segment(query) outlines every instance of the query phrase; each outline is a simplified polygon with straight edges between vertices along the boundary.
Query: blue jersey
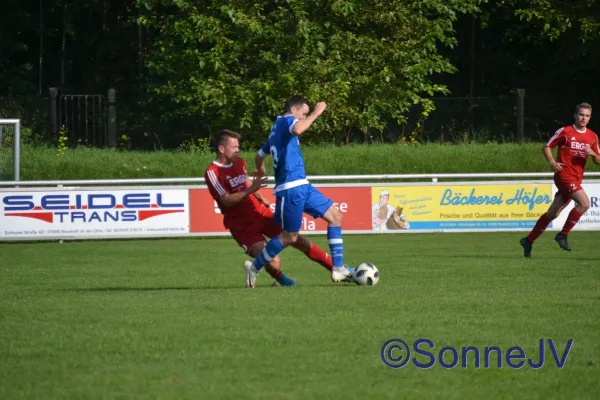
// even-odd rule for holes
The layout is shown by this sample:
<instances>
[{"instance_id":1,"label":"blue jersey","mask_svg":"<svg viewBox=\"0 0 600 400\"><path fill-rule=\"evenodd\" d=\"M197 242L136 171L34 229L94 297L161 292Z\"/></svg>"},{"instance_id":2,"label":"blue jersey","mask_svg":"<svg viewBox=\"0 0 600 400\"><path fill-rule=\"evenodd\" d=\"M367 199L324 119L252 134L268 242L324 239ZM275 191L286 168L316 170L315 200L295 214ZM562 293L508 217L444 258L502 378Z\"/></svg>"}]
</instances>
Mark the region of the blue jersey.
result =
<instances>
[{"instance_id":1,"label":"blue jersey","mask_svg":"<svg viewBox=\"0 0 600 400\"><path fill-rule=\"evenodd\" d=\"M299 137L290 132L297 121L292 115L286 116L278 116L273 125L268 140L261 148L258 153L262 158L269 154L273 157L273 162L275 173L275 184L274 193L309 183L306 177L304 162L299 145Z\"/></svg>"}]
</instances>

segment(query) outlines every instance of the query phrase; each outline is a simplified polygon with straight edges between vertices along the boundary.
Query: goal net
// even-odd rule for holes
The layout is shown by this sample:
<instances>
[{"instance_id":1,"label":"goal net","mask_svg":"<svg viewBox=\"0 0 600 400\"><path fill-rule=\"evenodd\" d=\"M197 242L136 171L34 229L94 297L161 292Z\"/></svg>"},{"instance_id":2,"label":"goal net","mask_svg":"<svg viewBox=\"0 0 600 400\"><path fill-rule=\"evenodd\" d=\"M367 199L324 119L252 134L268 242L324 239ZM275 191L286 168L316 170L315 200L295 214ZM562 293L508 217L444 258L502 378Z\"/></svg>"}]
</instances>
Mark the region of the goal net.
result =
<instances>
[{"instance_id":1,"label":"goal net","mask_svg":"<svg viewBox=\"0 0 600 400\"><path fill-rule=\"evenodd\" d=\"M19 180L20 152L20 119L0 119L0 180Z\"/></svg>"}]
</instances>

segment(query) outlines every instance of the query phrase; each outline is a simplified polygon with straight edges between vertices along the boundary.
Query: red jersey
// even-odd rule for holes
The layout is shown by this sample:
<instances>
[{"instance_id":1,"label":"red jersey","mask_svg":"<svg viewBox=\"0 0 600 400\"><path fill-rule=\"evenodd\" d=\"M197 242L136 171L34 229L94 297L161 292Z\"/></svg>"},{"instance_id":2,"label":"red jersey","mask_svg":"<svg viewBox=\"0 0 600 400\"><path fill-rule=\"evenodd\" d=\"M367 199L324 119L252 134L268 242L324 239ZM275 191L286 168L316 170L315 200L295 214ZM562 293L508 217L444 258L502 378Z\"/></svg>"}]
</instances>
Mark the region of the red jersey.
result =
<instances>
[{"instance_id":1,"label":"red jersey","mask_svg":"<svg viewBox=\"0 0 600 400\"><path fill-rule=\"evenodd\" d=\"M204 178L211 195L216 201L227 193L231 194L239 192L247 188L247 174L246 170L247 166L243 159L238 157L233 163L227 164L222 164L215 161L207 168ZM242 227L255 219L257 215L261 215L270 210L257 200L254 195L250 195L239 203L231 207L223 207L219 206L224 217L224 226L228 229Z\"/></svg>"},{"instance_id":2,"label":"red jersey","mask_svg":"<svg viewBox=\"0 0 600 400\"><path fill-rule=\"evenodd\" d=\"M564 164L562 171L555 173L564 179L574 179L579 183L583 178L585 166L588 156L585 150L585 144L589 145L596 154L600 154L598 146L598 137L594 132L587 128L583 132L576 129L574 125L559 128L554 135L545 145L552 149L558 146L557 155L557 162Z\"/></svg>"}]
</instances>

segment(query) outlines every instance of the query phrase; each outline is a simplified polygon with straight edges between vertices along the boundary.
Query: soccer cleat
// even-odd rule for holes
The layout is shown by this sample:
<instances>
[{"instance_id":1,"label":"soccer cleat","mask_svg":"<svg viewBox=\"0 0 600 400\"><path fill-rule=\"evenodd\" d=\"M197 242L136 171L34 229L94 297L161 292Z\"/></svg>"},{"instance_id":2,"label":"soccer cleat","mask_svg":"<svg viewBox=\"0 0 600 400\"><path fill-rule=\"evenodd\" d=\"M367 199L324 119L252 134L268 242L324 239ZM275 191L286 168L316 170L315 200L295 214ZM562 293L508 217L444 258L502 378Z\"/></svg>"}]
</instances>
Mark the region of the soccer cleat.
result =
<instances>
[{"instance_id":1,"label":"soccer cleat","mask_svg":"<svg viewBox=\"0 0 600 400\"><path fill-rule=\"evenodd\" d=\"M331 278L333 282L353 282L352 274L352 270L344 266L340 267L336 267L334 266L331 271Z\"/></svg>"},{"instance_id":2,"label":"soccer cleat","mask_svg":"<svg viewBox=\"0 0 600 400\"><path fill-rule=\"evenodd\" d=\"M245 273L246 277L245 280L246 288L254 288L256 284L256 279L259 272L254 266L252 262L253 261L247 260L244 263Z\"/></svg>"},{"instance_id":3,"label":"soccer cleat","mask_svg":"<svg viewBox=\"0 0 600 400\"><path fill-rule=\"evenodd\" d=\"M571 251L571 249L568 243L567 239L567 235L561 234L563 233L558 233L555 237L554 239L559 245L562 249L567 251Z\"/></svg>"},{"instance_id":4,"label":"soccer cleat","mask_svg":"<svg viewBox=\"0 0 600 400\"><path fill-rule=\"evenodd\" d=\"M526 238L528 237L525 237L520 240L520 243L524 250L524 257L530 258L531 257L532 243Z\"/></svg>"},{"instance_id":5,"label":"soccer cleat","mask_svg":"<svg viewBox=\"0 0 600 400\"><path fill-rule=\"evenodd\" d=\"M292 279L283 274L283 272L281 276L277 281L280 285L285 287L288 286L296 286L296 282Z\"/></svg>"}]
</instances>

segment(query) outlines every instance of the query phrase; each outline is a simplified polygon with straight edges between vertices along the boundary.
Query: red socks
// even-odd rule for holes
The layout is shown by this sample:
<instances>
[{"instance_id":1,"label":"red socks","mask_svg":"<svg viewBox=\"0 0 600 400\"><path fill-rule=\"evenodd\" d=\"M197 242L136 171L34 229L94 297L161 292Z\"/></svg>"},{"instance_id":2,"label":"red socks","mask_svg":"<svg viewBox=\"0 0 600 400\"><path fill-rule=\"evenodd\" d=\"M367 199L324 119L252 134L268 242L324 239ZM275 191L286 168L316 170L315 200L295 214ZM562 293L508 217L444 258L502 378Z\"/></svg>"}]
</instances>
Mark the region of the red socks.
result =
<instances>
[{"instance_id":1,"label":"red socks","mask_svg":"<svg viewBox=\"0 0 600 400\"><path fill-rule=\"evenodd\" d=\"M547 216L545 212L538 220L536 224L530 233L527 238L531 244L546 230L551 221Z\"/></svg>"},{"instance_id":2,"label":"red socks","mask_svg":"<svg viewBox=\"0 0 600 400\"><path fill-rule=\"evenodd\" d=\"M275 270L271 268L266 268L266 270L273 279L278 280L280 279L282 275L282 271L280 270Z\"/></svg>"},{"instance_id":3,"label":"red socks","mask_svg":"<svg viewBox=\"0 0 600 400\"><path fill-rule=\"evenodd\" d=\"M544 213L538 220L536 224L530 233L527 238L531 244L543 233L550 223L551 221ZM568 235L568 234L578 222L582 215L576 208L573 208L569 214L562 230L560 233L564 235Z\"/></svg>"},{"instance_id":4,"label":"red socks","mask_svg":"<svg viewBox=\"0 0 600 400\"><path fill-rule=\"evenodd\" d=\"M315 244L311 243L311 247L309 251L305 255L313 261L318 263L331 272L333 266L332 259L326 252Z\"/></svg>"},{"instance_id":5,"label":"red socks","mask_svg":"<svg viewBox=\"0 0 600 400\"><path fill-rule=\"evenodd\" d=\"M559 233L566 235L570 232L573 227L577 224L582 215L576 208L573 208L569 214L561 232Z\"/></svg>"}]
</instances>

